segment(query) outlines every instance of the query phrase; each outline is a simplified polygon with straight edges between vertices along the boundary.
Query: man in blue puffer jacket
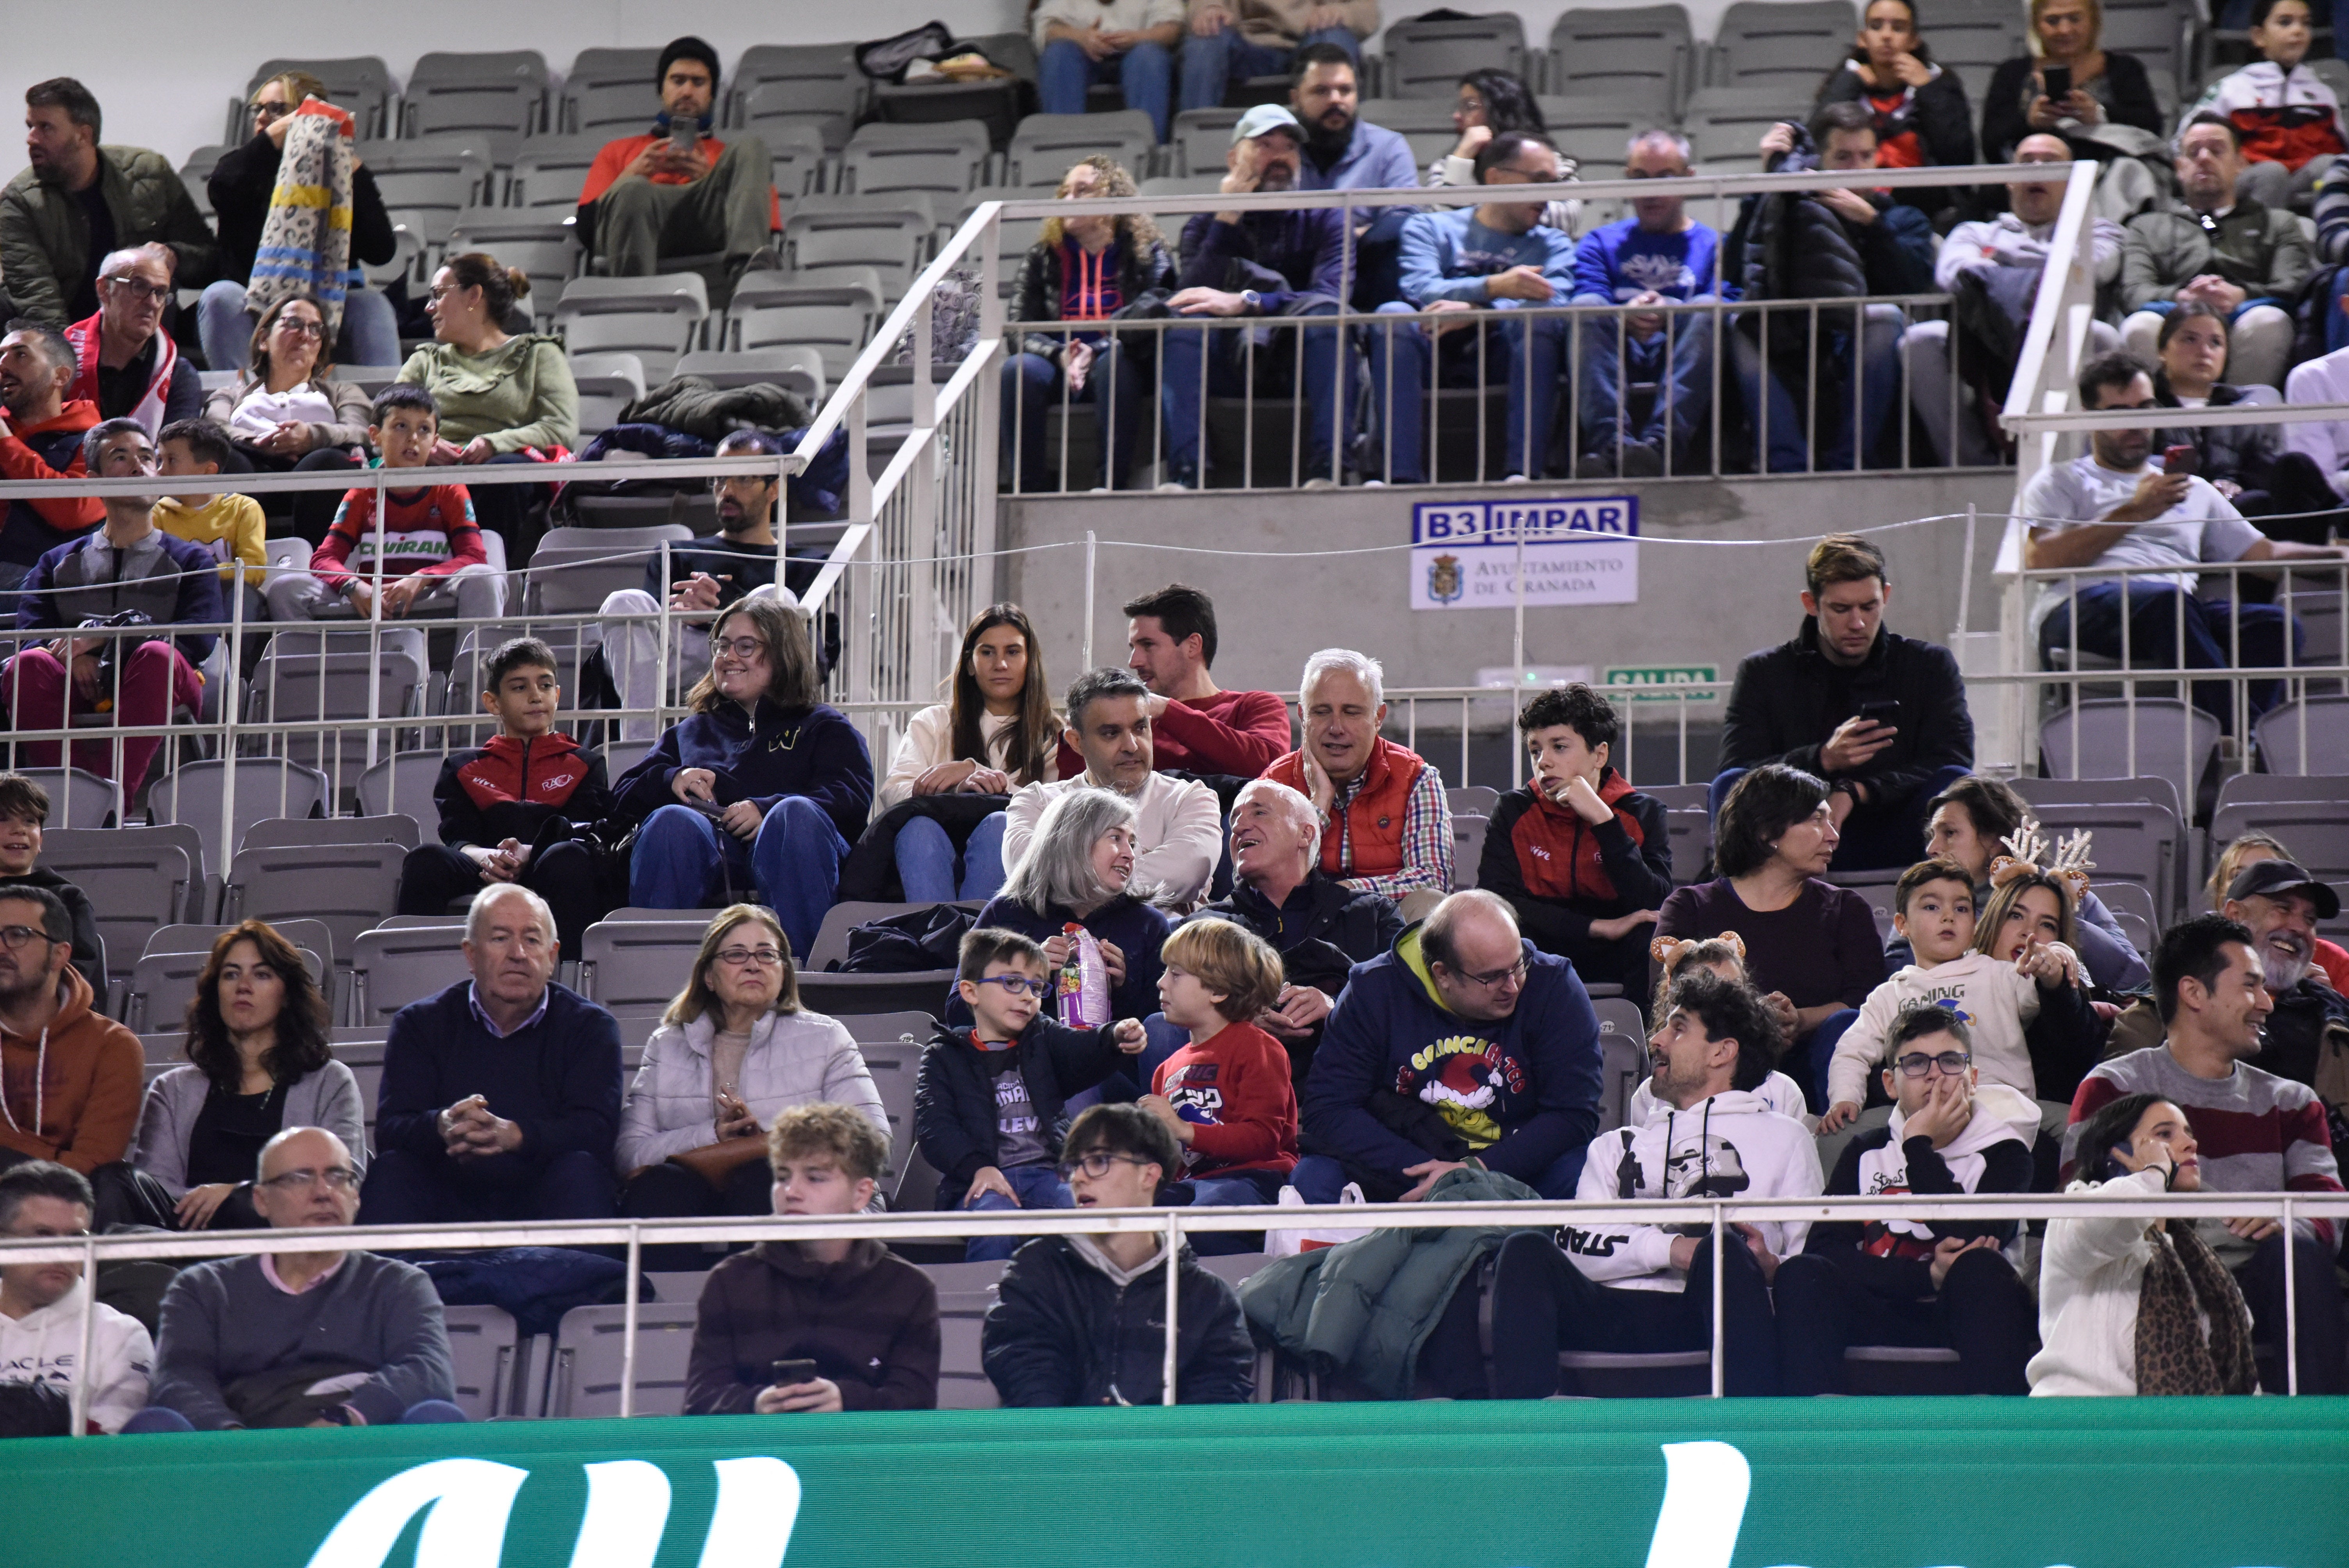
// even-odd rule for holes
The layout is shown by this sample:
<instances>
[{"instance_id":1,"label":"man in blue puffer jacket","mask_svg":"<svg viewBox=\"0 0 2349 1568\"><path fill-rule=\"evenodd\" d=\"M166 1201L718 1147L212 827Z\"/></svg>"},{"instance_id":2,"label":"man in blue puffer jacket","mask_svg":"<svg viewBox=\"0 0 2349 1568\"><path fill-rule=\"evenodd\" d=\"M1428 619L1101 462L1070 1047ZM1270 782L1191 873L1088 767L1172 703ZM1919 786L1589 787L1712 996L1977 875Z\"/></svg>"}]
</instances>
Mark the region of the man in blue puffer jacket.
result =
<instances>
[{"instance_id":1,"label":"man in blue puffer jacket","mask_svg":"<svg viewBox=\"0 0 2349 1568\"><path fill-rule=\"evenodd\" d=\"M1355 967L1327 1024L1300 1100L1303 1157L1290 1178L1308 1202L1335 1202L1346 1181L1359 1181L1371 1201L1413 1201L1470 1158L1553 1199L1572 1197L1586 1146L1597 1131L1602 1056L1596 1014L1571 965L1523 941L1509 905L1494 894L1474 890L1452 894L1422 923L1404 931L1388 954Z\"/></svg>"}]
</instances>

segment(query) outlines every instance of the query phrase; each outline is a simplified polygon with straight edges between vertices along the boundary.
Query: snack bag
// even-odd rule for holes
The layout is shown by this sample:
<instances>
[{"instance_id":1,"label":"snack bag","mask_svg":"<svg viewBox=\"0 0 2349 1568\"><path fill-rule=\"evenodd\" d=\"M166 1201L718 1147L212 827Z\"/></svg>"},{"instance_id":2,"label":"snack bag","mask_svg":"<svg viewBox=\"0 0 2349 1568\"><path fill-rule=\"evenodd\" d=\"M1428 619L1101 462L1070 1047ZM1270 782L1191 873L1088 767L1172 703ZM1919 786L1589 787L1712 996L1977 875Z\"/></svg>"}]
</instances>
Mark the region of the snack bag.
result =
<instances>
[{"instance_id":1,"label":"snack bag","mask_svg":"<svg viewBox=\"0 0 2349 1568\"><path fill-rule=\"evenodd\" d=\"M1071 1028L1086 1029L1098 1027L1110 1020L1109 975L1097 939L1081 925L1071 923L1064 925L1063 933L1071 941L1071 954L1056 979L1061 1021Z\"/></svg>"}]
</instances>

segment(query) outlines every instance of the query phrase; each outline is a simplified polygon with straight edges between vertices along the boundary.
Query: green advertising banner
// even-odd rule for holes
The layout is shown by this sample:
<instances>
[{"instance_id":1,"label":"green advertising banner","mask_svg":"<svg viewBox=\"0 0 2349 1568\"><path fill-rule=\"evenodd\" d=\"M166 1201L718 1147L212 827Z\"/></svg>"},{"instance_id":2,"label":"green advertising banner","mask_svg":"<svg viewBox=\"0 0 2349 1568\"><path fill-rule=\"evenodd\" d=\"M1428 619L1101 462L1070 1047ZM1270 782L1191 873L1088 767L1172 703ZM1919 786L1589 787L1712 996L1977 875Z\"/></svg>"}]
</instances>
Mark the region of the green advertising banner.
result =
<instances>
[{"instance_id":1,"label":"green advertising banner","mask_svg":"<svg viewBox=\"0 0 2349 1568\"><path fill-rule=\"evenodd\" d=\"M5 1562L34 1568L230 1565L257 1568L2332 1568L2349 1560L2349 1399L1909 1399L1364 1404L571 1421L13 1442L0 1472Z\"/></svg>"}]
</instances>

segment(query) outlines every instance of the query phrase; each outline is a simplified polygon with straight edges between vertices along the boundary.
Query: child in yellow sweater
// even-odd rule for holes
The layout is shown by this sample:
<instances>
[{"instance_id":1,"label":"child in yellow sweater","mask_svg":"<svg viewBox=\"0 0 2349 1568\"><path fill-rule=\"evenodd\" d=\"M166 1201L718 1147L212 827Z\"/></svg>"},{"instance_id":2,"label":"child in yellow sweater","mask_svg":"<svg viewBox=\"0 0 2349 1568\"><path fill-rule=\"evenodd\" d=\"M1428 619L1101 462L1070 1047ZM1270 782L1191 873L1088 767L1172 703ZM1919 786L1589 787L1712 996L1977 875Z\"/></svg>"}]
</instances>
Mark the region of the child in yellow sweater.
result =
<instances>
[{"instance_id":1,"label":"child in yellow sweater","mask_svg":"<svg viewBox=\"0 0 2349 1568\"><path fill-rule=\"evenodd\" d=\"M233 575L232 561L245 562L245 583L257 590L264 579L264 517L260 504L250 496L225 493L213 495L166 496L156 503L152 513L155 525L165 532L207 549L222 564L221 577L225 583ZM232 449L222 428L202 419L191 418L165 424L159 438L159 472L165 477L212 476L221 472Z\"/></svg>"}]
</instances>

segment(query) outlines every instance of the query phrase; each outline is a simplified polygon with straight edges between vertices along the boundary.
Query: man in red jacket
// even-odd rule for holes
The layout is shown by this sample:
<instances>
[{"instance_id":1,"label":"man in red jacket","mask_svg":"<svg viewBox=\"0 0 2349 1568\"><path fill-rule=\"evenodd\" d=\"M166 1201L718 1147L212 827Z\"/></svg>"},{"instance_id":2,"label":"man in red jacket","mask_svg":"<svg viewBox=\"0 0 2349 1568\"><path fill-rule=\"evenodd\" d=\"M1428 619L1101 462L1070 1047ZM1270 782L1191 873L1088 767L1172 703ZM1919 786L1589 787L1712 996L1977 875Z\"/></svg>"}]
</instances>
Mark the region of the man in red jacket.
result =
<instances>
[{"instance_id":1,"label":"man in red jacket","mask_svg":"<svg viewBox=\"0 0 2349 1568\"><path fill-rule=\"evenodd\" d=\"M664 259L721 252L730 273L738 274L755 264L778 265L769 240L781 224L769 154L758 138L740 131L722 143L708 135L714 123L719 75L716 52L706 41L688 36L671 41L661 53L655 79L663 108L650 132L614 139L600 150L584 181L575 227L580 238L615 276L650 275L665 270Z\"/></svg>"},{"instance_id":2,"label":"man in red jacket","mask_svg":"<svg viewBox=\"0 0 2349 1568\"><path fill-rule=\"evenodd\" d=\"M61 333L37 323L21 319L9 323L5 337L0 339L0 479L49 480L83 477L87 471L81 449L84 434L99 421L95 403L66 396L78 372L78 356ZM0 619L14 624L14 591L42 555L56 545L85 534L104 520L104 508L95 498L61 498L10 500L0 519Z\"/></svg>"},{"instance_id":3,"label":"man in red jacket","mask_svg":"<svg viewBox=\"0 0 2349 1568\"><path fill-rule=\"evenodd\" d=\"M1264 691L1228 691L1219 687L1209 673L1217 649L1217 630L1213 601L1201 590L1178 583L1127 601L1129 666L1151 691L1144 707L1152 724L1155 765L1193 773L1253 778L1291 747L1288 706L1277 694ZM1072 778L1085 764L1064 740L1060 777Z\"/></svg>"}]
</instances>

